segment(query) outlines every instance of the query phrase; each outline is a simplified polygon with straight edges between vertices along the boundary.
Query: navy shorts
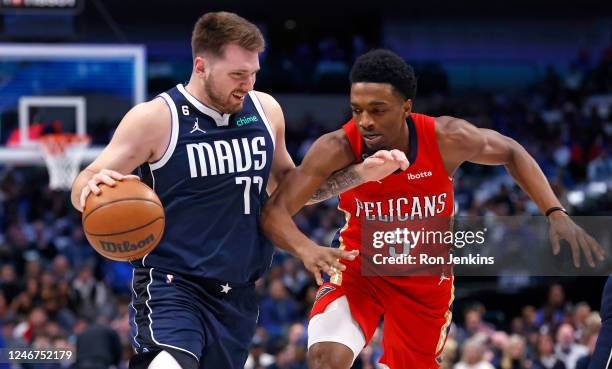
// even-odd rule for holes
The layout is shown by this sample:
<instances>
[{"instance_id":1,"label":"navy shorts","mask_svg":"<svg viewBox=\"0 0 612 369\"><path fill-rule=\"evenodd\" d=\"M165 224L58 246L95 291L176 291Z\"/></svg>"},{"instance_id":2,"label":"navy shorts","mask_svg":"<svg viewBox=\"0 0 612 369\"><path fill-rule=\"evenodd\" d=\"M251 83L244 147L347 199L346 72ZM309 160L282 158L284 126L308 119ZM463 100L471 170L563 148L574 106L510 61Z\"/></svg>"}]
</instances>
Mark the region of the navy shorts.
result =
<instances>
[{"instance_id":1,"label":"navy shorts","mask_svg":"<svg viewBox=\"0 0 612 369\"><path fill-rule=\"evenodd\" d=\"M253 283L237 284L216 280L177 275L154 268L135 267L132 284L132 302L129 307L132 345L137 353L130 363L130 368L146 368L157 352L165 350L172 354L185 369L194 368L216 368L243 369L248 353L250 343L255 331L258 315L258 301Z\"/></svg>"},{"instance_id":2,"label":"navy shorts","mask_svg":"<svg viewBox=\"0 0 612 369\"><path fill-rule=\"evenodd\" d=\"M600 312L602 323L594 352L589 365L589 369L612 369L612 276L609 276L605 285L602 300Z\"/></svg>"}]
</instances>

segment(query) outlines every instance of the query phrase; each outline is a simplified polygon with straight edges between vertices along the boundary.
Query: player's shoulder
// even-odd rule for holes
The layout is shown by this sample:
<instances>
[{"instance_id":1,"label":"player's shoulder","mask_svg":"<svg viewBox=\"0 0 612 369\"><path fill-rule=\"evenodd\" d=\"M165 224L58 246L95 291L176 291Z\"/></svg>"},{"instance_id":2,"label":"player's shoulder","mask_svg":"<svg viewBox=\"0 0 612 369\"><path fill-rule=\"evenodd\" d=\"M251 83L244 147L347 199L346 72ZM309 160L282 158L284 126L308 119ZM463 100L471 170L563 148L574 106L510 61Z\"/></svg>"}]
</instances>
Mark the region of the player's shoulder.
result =
<instances>
[{"instance_id":1,"label":"player's shoulder","mask_svg":"<svg viewBox=\"0 0 612 369\"><path fill-rule=\"evenodd\" d=\"M284 132L284 117L281 106L276 100L276 99L269 94L259 91L254 90L250 92L252 93L261 105L265 114L276 135L279 132Z\"/></svg>"},{"instance_id":2,"label":"player's shoulder","mask_svg":"<svg viewBox=\"0 0 612 369\"><path fill-rule=\"evenodd\" d=\"M269 103L278 104L278 103L274 97L268 93L257 90L252 90L251 92L255 95L262 104L265 103Z\"/></svg>"},{"instance_id":3,"label":"player's shoulder","mask_svg":"<svg viewBox=\"0 0 612 369\"><path fill-rule=\"evenodd\" d=\"M156 98L149 101L140 103L130 109L123 120L132 124L142 126L154 126L162 124L167 125L171 118L170 108L166 102L161 98Z\"/></svg>"},{"instance_id":4,"label":"player's shoulder","mask_svg":"<svg viewBox=\"0 0 612 369\"><path fill-rule=\"evenodd\" d=\"M450 116L440 116L435 118L435 126L436 132L438 136L460 137L470 133L471 129L475 127L473 126L463 119Z\"/></svg>"},{"instance_id":5,"label":"player's shoulder","mask_svg":"<svg viewBox=\"0 0 612 369\"><path fill-rule=\"evenodd\" d=\"M321 136L314 142L300 166L302 168L313 168L323 175L327 175L354 163L356 159L353 153L347 136L343 129L339 129L325 134Z\"/></svg>"},{"instance_id":6,"label":"player's shoulder","mask_svg":"<svg viewBox=\"0 0 612 369\"><path fill-rule=\"evenodd\" d=\"M276 99L271 95L267 93L261 91L253 90L252 92L258 100L266 112L275 113L280 111L282 115L282 110L280 105Z\"/></svg>"},{"instance_id":7,"label":"player's shoulder","mask_svg":"<svg viewBox=\"0 0 612 369\"><path fill-rule=\"evenodd\" d=\"M317 139L313 145L313 149L321 151L321 153L330 158L347 157L353 158L354 156L349 139L344 129L339 129L334 131L324 134Z\"/></svg>"},{"instance_id":8,"label":"player's shoulder","mask_svg":"<svg viewBox=\"0 0 612 369\"><path fill-rule=\"evenodd\" d=\"M475 144L475 140L479 140L478 128L463 119L450 116L440 116L435 118L435 129L438 142L443 145L457 145L462 146Z\"/></svg>"},{"instance_id":9,"label":"player's shoulder","mask_svg":"<svg viewBox=\"0 0 612 369\"><path fill-rule=\"evenodd\" d=\"M131 108L127 114L135 118L147 118L155 120L159 120L165 116L170 117L170 110L167 103L163 99L158 97L153 99L149 101L140 103Z\"/></svg>"},{"instance_id":10,"label":"player's shoulder","mask_svg":"<svg viewBox=\"0 0 612 369\"><path fill-rule=\"evenodd\" d=\"M318 138L327 144L339 146L346 146L350 147L350 143L347 135L345 129L338 129L324 134Z\"/></svg>"}]
</instances>

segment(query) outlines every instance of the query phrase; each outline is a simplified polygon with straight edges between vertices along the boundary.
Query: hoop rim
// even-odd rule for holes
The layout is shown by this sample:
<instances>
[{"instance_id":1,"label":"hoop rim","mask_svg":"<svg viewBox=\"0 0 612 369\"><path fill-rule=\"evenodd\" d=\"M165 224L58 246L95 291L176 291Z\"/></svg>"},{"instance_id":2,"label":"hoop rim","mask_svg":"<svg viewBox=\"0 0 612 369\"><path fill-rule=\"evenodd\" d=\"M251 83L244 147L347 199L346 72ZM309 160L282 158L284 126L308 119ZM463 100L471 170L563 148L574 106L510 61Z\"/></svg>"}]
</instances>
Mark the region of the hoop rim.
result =
<instances>
[{"instance_id":1,"label":"hoop rim","mask_svg":"<svg viewBox=\"0 0 612 369\"><path fill-rule=\"evenodd\" d=\"M72 147L79 148L84 148L88 146L91 141L91 136L72 133L54 133L40 136L37 141L41 149L43 156L48 157L54 157L63 155L66 148Z\"/></svg>"},{"instance_id":2,"label":"hoop rim","mask_svg":"<svg viewBox=\"0 0 612 369\"><path fill-rule=\"evenodd\" d=\"M36 140L43 145L51 143L63 143L67 144L76 143L82 143L87 142L87 143L91 140L90 136L84 134L68 133L54 133L42 135Z\"/></svg>"}]
</instances>

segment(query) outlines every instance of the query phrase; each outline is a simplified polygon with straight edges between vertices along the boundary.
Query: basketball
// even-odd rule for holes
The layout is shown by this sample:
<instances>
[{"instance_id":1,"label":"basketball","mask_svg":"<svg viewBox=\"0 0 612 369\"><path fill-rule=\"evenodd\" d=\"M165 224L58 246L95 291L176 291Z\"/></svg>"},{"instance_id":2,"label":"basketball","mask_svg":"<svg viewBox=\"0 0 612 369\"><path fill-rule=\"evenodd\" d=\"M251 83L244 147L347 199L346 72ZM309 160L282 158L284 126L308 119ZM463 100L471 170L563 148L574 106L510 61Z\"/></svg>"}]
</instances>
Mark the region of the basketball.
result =
<instances>
[{"instance_id":1,"label":"basketball","mask_svg":"<svg viewBox=\"0 0 612 369\"><path fill-rule=\"evenodd\" d=\"M137 179L125 179L117 182L114 188L100 183L101 194L97 196L91 193L88 197L82 216L83 229L87 239L97 252L109 259L119 261L128 261L140 259L155 248L161 239L164 230L165 220L163 207L158 197L152 189Z\"/></svg>"}]
</instances>

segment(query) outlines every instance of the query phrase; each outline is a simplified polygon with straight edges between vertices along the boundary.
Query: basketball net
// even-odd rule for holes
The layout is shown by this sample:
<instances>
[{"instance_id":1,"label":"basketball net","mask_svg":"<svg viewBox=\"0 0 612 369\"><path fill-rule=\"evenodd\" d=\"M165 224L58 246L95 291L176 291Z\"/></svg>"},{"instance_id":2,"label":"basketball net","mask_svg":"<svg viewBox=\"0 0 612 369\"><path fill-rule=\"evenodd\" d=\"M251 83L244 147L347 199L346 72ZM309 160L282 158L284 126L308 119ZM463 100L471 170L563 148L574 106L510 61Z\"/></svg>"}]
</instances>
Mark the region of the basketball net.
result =
<instances>
[{"instance_id":1,"label":"basketball net","mask_svg":"<svg viewBox=\"0 0 612 369\"><path fill-rule=\"evenodd\" d=\"M49 187L53 190L70 190L73 182L80 170L80 165L84 152L90 142L90 138L86 135L68 134L63 133L61 134L52 134L41 136L39 140L39 144L44 157L49 174Z\"/></svg>"}]
</instances>

